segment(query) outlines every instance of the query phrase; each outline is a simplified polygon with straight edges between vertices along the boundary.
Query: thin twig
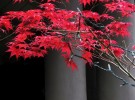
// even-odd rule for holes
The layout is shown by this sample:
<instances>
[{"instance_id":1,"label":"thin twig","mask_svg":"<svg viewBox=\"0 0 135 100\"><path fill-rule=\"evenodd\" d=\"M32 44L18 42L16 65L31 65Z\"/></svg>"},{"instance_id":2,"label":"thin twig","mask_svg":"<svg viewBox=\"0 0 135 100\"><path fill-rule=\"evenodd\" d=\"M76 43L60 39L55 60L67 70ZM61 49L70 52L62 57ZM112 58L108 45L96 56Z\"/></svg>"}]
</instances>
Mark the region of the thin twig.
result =
<instances>
[{"instance_id":1,"label":"thin twig","mask_svg":"<svg viewBox=\"0 0 135 100\"><path fill-rule=\"evenodd\" d=\"M8 38L13 35L14 35L14 32L12 33L1 39L0 38L0 42Z\"/></svg>"},{"instance_id":2,"label":"thin twig","mask_svg":"<svg viewBox=\"0 0 135 100\"><path fill-rule=\"evenodd\" d=\"M109 72L115 77L123 82L124 83L119 86L122 86L127 85L135 87L135 84L131 84L125 80L125 79L121 77L116 74L115 73L112 69L110 65L111 64L108 64L108 68L106 69L102 67L100 67L97 63L97 62L93 65L101 69L102 70L107 71L105 72Z\"/></svg>"}]
</instances>

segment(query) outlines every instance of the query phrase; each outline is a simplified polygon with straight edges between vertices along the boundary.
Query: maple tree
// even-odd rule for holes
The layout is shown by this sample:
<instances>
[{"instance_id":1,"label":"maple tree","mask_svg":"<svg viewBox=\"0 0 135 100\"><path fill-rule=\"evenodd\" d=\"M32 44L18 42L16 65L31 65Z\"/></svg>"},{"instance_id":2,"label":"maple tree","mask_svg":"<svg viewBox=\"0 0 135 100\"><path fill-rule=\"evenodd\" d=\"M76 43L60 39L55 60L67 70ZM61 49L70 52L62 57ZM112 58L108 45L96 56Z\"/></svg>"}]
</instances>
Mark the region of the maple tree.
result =
<instances>
[{"instance_id":1,"label":"maple tree","mask_svg":"<svg viewBox=\"0 0 135 100\"><path fill-rule=\"evenodd\" d=\"M6 51L11 53L11 57L14 56L17 58L22 56L25 59L33 57L42 57L47 54L47 49L55 49L61 51L61 54L65 60L68 66L70 66L73 70L78 68L73 59L78 56L81 60L82 59L91 64L94 64L93 59L96 58L101 59L108 62L113 64L116 66L128 76L135 81L135 79L127 68L129 65L124 58L126 57L131 65L135 66L133 62L135 58L134 59L134 51L135 46L132 47L134 48L130 51L125 48L121 47L118 42L113 38L121 36L122 38L126 37L130 37L131 35L128 29L131 24L130 22L126 22L122 19L130 17L135 10L135 5L125 0L78 0L79 4L83 4L84 8L88 5L92 5L93 3L97 2L102 4L104 9L101 13L92 10L81 10L77 7L77 11L70 10L58 8L55 4L55 2L61 3L61 0L48 0L46 1L42 0L38 1L34 0L27 0L31 3L35 2L39 5L37 9L32 9L25 11L11 11L7 12L2 16L0 18L0 31L4 33L9 33L12 31L15 36L7 45L9 49ZM13 3L20 3L26 0L13 0ZM128 51L133 57L131 60L126 54ZM112 13L116 13L120 16L117 17ZM70 4L71 0L64 0ZM76 50L81 52L80 54L76 54Z\"/></svg>"}]
</instances>

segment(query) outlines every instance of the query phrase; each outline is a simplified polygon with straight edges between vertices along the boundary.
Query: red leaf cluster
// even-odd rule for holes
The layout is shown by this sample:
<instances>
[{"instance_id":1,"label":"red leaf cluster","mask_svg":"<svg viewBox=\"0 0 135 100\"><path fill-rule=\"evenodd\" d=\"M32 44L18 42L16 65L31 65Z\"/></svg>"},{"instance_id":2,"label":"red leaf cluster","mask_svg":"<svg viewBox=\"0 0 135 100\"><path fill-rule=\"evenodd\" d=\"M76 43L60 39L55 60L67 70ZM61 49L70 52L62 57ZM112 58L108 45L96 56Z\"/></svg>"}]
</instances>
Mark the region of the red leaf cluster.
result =
<instances>
[{"instance_id":1,"label":"red leaf cluster","mask_svg":"<svg viewBox=\"0 0 135 100\"><path fill-rule=\"evenodd\" d=\"M16 35L12 41L8 43L8 48L7 52L11 52L11 56L16 56L16 58L21 57L27 58L36 57L42 57L46 54L48 49L55 49L61 51L61 55L64 57L66 62L69 67L70 65L73 70L77 68L77 66L73 60L74 57L80 57L80 58L85 60L90 63L92 63L92 61L93 57L97 57L98 56L94 54L102 55L103 53L108 54L110 53L109 49L113 52L116 57L121 58L121 57L124 52L121 48L113 46L117 44L116 40L111 39L111 38L116 36L120 36L124 37L129 36L128 27L131 23L121 21L111 14L109 13L118 12L116 13L121 13L123 15L120 17L129 16L135 10L135 6L132 4L126 1L122 0L112 0L111 2L108 0L79 0L79 2L85 6L87 5L85 4L91 4L95 2L102 2L105 8L107 8L107 11L101 14L98 14L100 13L89 10L79 11L75 11L57 8L56 7L54 2L59 1L57 0L48 0L47 3L43 3L44 0L41 0L41 4L40 4L38 9L36 9L25 11L10 11L5 14L5 15L0 17L0 29L6 31L10 31L10 30L14 31L15 35ZM13 23L14 19L18 21L17 26L16 24L13 28ZM76 54L75 50L81 51L83 53L79 55ZM23 1L24 0L14 0L14 4L15 3ZM104 21L105 21L109 22L103 25ZM66 0L67 2L71 2L70 0ZM34 2L35 1L29 0L30 2Z\"/></svg>"}]
</instances>

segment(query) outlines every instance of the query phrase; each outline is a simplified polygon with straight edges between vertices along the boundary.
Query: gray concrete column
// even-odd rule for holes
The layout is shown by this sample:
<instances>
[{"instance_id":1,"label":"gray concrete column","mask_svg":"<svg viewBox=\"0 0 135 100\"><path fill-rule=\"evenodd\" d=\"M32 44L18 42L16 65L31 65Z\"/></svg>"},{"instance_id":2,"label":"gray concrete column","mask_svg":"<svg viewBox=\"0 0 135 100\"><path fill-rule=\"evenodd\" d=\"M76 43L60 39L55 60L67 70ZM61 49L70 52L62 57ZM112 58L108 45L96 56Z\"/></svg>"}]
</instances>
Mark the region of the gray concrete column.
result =
<instances>
[{"instance_id":1,"label":"gray concrete column","mask_svg":"<svg viewBox=\"0 0 135 100\"><path fill-rule=\"evenodd\" d=\"M48 55L45 60L45 100L86 100L86 80L85 65L79 58L75 59L77 63L78 67L78 70L73 71L69 68L66 65L63 58L61 57L59 53L55 51L50 51Z\"/></svg>"},{"instance_id":2,"label":"gray concrete column","mask_svg":"<svg viewBox=\"0 0 135 100\"><path fill-rule=\"evenodd\" d=\"M98 90L98 99L96 100L134 100L135 98L132 96L131 98L130 93L131 90L129 89L132 87L128 86L122 86L122 87L120 86L123 82L112 75L111 73L98 69L97 73L98 81L97 85L98 89L97 92ZM115 67L117 66L112 66L112 69L115 73L116 74L121 77L128 81L129 83L129 78L123 74L120 70ZM103 63L99 66L106 68L107 68L107 64L105 63Z\"/></svg>"},{"instance_id":3,"label":"gray concrete column","mask_svg":"<svg viewBox=\"0 0 135 100\"><path fill-rule=\"evenodd\" d=\"M98 100L135 100L135 87L127 86L129 85L125 86L120 87L120 86L122 83L122 81L121 81L116 78L111 74L107 72L99 70L98 71L98 92L99 90L98 95ZM119 76L122 77L130 83L131 83L135 84L135 82L134 82L131 80L118 69L114 66L112 66L112 70ZM135 38L134 35L135 37L134 33L135 35L135 29L134 31L135 24L133 24L133 26L129 28L129 31L134 34L132 34L134 38L134 40L135 42ZM130 20L129 18L128 21L135 22L134 18L132 16ZM102 65L102 67L106 67L107 69L107 65L108 64L104 63L100 65ZM133 43L133 41L131 41L131 37L129 37L130 39L130 41L128 40L125 42L129 42ZM132 2L135 0L129 0L128 1ZM131 70L133 71L134 74L135 72L135 70Z\"/></svg>"},{"instance_id":4,"label":"gray concrete column","mask_svg":"<svg viewBox=\"0 0 135 100\"><path fill-rule=\"evenodd\" d=\"M73 71L69 68L67 66L64 61L63 57L61 57L59 52L55 51L50 51L48 55L46 56L45 65L45 100L86 100L86 78L85 65L79 58L75 58L75 60L78 66L78 70ZM77 7L80 7L81 10L82 8L80 6L77 1L79 0L72 0L71 2L70 0L70 5L66 4L68 5L64 6L65 7L70 10L77 10Z\"/></svg>"}]
</instances>

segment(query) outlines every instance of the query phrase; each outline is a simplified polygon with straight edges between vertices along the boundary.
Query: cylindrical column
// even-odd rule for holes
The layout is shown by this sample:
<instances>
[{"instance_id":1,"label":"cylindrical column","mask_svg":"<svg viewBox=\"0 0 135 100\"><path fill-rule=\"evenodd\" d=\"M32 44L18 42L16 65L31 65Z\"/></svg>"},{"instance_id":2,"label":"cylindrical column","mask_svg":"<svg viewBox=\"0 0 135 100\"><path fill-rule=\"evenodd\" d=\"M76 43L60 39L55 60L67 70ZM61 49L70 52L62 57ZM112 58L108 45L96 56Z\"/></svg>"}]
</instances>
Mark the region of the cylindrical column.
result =
<instances>
[{"instance_id":1,"label":"cylindrical column","mask_svg":"<svg viewBox=\"0 0 135 100\"><path fill-rule=\"evenodd\" d=\"M47 57L46 56L45 63L45 100L86 100L86 81L85 64L78 58L75 59L77 63L78 67L78 70L73 71L69 68L66 65L63 58L61 57L59 53L55 51L51 51Z\"/></svg>"},{"instance_id":2,"label":"cylindrical column","mask_svg":"<svg viewBox=\"0 0 135 100\"><path fill-rule=\"evenodd\" d=\"M100 70L100 72L98 69L98 92L99 90L98 95L98 100L134 100L135 98L135 87L134 87L127 85L120 87L120 86L123 82L115 77L110 73ZM132 81L115 66L112 66L112 69L115 73L116 74L126 80L127 82L135 84L135 82ZM134 34L132 34L134 38L134 35L135 37L134 32L135 32L133 27L135 26L135 25L134 23L132 27L129 28L129 31ZM129 17L128 21L131 21L132 24L134 22L134 18L132 16L131 19ZM106 67L107 69L107 65L108 64L104 63L100 65L103 67ZM125 40L127 41L125 42L129 42L133 43L133 41ZM134 2L134 0L127 0L130 2ZM131 40L131 37L129 37L130 39ZM135 70L131 70L134 71L135 73ZM135 38L134 39L135 41Z\"/></svg>"},{"instance_id":3,"label":"cylindrical column","mask_svg":"<svg viewBox=\"0 0 135 100\"><path fill-rule=\"evenodd\" d=\"M59 52L55 51L50 51L48 55L46 56L45 63L45 100L86 100L86 79L85 64L83 63L83 59L82 62L79 58L75 58L75 62L76 62L78 66L78 70L73 71L69 68L67 66L64 61L63 57L61 57ZM70 5L67 4L67 5L63 7L67 7L67 9L73 10L77 10L77 7L81 8L78 2L78 0L72 0L71 2L70 0Z\"/></svg>"}]
</instances>

